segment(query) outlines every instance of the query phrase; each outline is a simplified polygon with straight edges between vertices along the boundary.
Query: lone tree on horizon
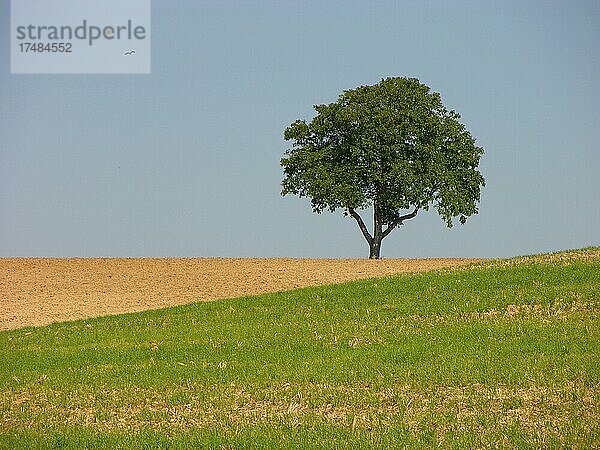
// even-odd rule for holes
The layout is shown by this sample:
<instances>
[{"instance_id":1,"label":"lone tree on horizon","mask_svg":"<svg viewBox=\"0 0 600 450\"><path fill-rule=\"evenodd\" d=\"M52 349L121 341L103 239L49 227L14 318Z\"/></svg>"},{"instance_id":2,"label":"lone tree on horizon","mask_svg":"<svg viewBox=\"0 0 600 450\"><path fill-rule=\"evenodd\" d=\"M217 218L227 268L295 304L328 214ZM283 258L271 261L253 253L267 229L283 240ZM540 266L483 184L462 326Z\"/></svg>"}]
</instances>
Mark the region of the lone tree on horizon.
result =
<instances>
[{"instance_id":1,"label":"lone tree on horizon","mask_svg":"<svg viewBox=\"0 0 600 450\"><path fill-rule=\"evenodd\" d=\"M459 120L460 114L443 106L440 95L414 78L384 78L377 84L344 91L335 103L313 106L318 114L308 123L304 120L297 120L286 129L284 135L286 141L292 141L292 146L281 160L284 171L282 195L291 194L310 198L313 212L320 213L327 209L332 212L339 208L356 221L369 246L369 259L380 259L382 240L406 221L415 217L419 212L433 206L450 228L454 218L465 224L467 217L477 213L481 187L485 185L485 180L477 168L484 149L475 145L475 140ZM370 233L359 211L373 209L373 229Z\"/></svg>"}]
</instances>

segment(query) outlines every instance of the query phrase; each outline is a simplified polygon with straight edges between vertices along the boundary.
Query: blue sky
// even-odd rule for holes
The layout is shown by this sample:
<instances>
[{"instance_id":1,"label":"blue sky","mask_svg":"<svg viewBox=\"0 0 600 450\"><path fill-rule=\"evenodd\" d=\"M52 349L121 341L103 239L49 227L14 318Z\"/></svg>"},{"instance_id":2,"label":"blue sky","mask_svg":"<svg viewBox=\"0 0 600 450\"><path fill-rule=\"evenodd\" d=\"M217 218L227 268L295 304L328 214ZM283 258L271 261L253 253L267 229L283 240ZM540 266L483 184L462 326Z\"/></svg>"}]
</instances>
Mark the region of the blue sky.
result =
<instances>
[{"instance_id":1,"label":"blue sky","mask_svg":"<svg viewBox=\"0 0 600 450\"><path fill-rule=\"evenodd\" d=\"M449 230L434 212L421 215L390 235L383 243L383 257L502 257L600 244L600 1L379 1L152 1L152 72L148 75L10 75L9 37L10 1L0 1L0 257L16 256L359 257L368 255L367 245L353 221L339 213L312 214L308 200L280 196L281 169L278 163L287 147L282 131L297 118L312 118L312 105L334 101L342 91L390 76L412 76L441 93L445 106L455 109L485 152L480 167L487 183L482 194L479 214Z\"/></svg>"}]
</instances>

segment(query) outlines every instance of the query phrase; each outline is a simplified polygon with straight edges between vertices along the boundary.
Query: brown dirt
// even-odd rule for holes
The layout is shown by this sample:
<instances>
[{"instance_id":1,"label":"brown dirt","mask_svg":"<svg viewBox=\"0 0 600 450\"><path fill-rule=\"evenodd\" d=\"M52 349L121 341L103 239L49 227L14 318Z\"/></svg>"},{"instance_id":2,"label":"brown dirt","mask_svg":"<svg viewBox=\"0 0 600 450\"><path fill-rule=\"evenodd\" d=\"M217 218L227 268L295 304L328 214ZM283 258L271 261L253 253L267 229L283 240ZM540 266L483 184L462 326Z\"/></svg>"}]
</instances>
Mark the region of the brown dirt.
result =
<instances>
[{"instance_id":1,"label":"brown dirt","mask_svg":"<svg viewBox=\"0 0 600 450\"><path fill-rule=\"evenodd\" d=\"M90 259L2 258L0 262L0 330L43 325L55 322L160 308L200 301L205 301L293 289L308 286L338 283L356 279L385 276L400 273L423 271L471 263L477 261L472 259L388 259L375 261L350 259L233 259L214 258L194 259Z\"/></svg>"}]
</instances>

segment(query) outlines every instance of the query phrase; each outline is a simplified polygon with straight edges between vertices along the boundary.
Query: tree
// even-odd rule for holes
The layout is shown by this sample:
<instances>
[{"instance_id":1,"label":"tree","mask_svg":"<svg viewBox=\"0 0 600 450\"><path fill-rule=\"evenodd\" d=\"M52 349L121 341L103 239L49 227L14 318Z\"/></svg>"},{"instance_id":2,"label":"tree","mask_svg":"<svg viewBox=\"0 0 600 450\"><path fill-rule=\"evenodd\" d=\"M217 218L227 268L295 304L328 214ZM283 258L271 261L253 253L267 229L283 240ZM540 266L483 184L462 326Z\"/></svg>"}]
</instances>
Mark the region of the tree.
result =
<instances>
[{"instance_id":1,"label":"tree","mask_svg":"<svg viewBox=\"0 0 600 450\"><path fill-rule=\"evenodd\" d=\"M291 194L310 198L313 211L317 213L342 209L345 216L353 217L370 247L369 258L380 258L382 240L406 221L415 217L421 211L433 206L448 226L452 227L455 217L463 224L469 216L477 213L481 187L486 183L477 168L484 149L475 145L475 140L459 120L460 114L443 106L440 95L414 78L385 78L379 83L344 91L335 103L313 106L317 114L311 121L297 120L285 130L284 138L293 143L280 161L285 174L282 183L282 195ZM373 228L371 233L358 211L373 207Z\"/></svg>"}]
</instances>

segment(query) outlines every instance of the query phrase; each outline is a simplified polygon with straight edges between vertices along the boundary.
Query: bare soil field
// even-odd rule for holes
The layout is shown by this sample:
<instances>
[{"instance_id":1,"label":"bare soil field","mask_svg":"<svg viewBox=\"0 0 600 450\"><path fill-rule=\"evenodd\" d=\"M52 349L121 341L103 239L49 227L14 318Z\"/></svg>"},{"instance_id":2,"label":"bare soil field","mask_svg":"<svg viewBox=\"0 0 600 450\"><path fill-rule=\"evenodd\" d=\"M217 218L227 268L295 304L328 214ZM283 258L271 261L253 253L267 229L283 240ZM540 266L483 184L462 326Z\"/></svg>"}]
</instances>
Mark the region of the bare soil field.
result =
<instances>
[{"instance_id":1,"label":"bare soil field","mask_svg":"<svg viewBox=\"0 0 600 450\"><path fill-rule=\"evenodd\" d=\"M169 258L160 259L148 258L127 259L97 258L50 259L45 258L0 258L0 330L43 325L56 322L160 308L194 302L236 297L287 290L310 286L337 283L363 278L378 277L400 273L417 272L466 264L478 261L474 259L386 259L382 260L352 259L238 259L216 258L187 259Z\"/></svg>"}]
</instances>

